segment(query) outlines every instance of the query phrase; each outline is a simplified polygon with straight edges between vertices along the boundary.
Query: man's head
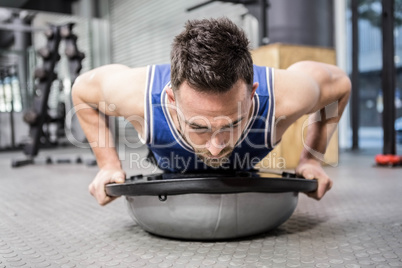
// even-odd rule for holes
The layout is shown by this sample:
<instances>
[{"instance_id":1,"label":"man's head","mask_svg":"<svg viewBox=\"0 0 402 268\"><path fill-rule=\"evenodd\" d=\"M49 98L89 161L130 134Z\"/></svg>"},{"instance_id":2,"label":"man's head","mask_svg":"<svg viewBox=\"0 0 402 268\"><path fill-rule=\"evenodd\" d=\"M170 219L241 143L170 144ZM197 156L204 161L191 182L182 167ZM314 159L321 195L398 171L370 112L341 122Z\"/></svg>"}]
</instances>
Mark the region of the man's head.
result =
<instances>
[{"instance_id":1,"label":"man's head","mask_svg":"<svg viewBox=\"0 0 402 268\"><path fill-rule=\"evenodd\" d=\"M227 18L220 18L218 19L208 19L188 21L183 32L176 36L173 43L171 53L171 81L173 90L179 90L181 84L185 81L193 88L199 91L218 93L222 93L231 89L238 80L243 80L251 92L253 80L253 67L251 55L249 51L249 41L243 31Z\"/></svg>"},{"instance_id":2,"label":"man's head","mask_svg":"<svg viewBox=\"0 0 402 268\"><path fill-rule=\"evenodd\" d=\"M216 167L222 165L225 157L230 155L248 121L252 105L252 98L259 83L253 83L253 65L250 52L248 48L249 42L243 31L232 22L224 17L220 19L200 20L189 21L184 31L175 38L171 54L171 87L167 92L170 102L176 107L179 130L194 149L198 156L208 165Z\"/></svg>"}]
</instances>

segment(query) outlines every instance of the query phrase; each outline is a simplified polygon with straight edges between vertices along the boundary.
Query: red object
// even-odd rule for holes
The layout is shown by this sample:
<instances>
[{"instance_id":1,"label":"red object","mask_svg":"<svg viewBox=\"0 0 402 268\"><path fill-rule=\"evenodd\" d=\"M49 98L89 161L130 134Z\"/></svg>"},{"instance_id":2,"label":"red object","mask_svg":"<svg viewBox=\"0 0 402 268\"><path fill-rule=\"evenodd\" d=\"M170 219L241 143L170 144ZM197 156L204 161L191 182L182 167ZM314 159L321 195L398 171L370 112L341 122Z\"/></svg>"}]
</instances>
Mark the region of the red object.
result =
<instances>
[{"instance_id":1,"label":"red object","mask_svg":"<svg viewBox=\"0 0 402 268\"><path fill-rule=\"evenodd\" d=\"M378 154L377 156L376 154L375 160L378 165L398 165L402 164L402 156L394 155L386 155Z\"/></svg>"}]
</instances>

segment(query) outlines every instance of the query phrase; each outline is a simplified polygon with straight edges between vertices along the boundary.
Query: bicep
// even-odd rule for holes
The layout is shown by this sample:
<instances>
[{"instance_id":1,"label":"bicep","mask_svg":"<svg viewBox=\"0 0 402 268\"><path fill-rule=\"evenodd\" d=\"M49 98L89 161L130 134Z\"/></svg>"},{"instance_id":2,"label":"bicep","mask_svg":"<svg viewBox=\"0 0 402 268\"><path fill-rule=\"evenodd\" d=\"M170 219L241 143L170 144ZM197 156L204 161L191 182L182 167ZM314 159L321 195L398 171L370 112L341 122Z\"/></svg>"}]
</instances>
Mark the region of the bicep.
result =
<instances>
[{"instance_id":1,"label":"bicep","mask_svg":"<svg viewBox=\"0 0 402 268\"><path fill-rule=\"evenodd\" d=\"M114 116L125 116L128 114L135 114L141 110L136 108L140 106L138 102L142 100L140 96L145 84L145 72L143 68L133 69L123 65L114 64L100 67L85 73L78 77L73 89L73 97L74 103L84 103L94 108L107 115Z\"/></svg>"},{"instance_id":2,"label":"bicep","mask_svg":"<svg viewBox=\"0 0 402 268\"><path fill-rule=\"evenodd\" d=\"M348 100L351 88L350 81L348 77L342 70L335 66L323 63L311 62L306 61L297 63L291 66L286 70L278 70L275 76L275 80L279 82L275 85L276 103L276 111L275 115L277 120L281 119L277 125L278 137L293 123L298 119L304 115L314 113L324 108L328 105L334 103L338 103L338 110L341 114Z\"/></svg>"},{"instance_id":3,"label":"bicep","mask_svg":"<svg viewBox=\"0 0 402 268\"><path fill-rule=\"evenodd\" d=\"M108 65L102 66L86 72L77 77L73 85L72 90L72 98L75 105L81 104L85 104L95 109L99 109L100 104L105 102L105 98L104 89L105 80L110 79L109 77L120 71L127 69L128 67L121 65L114 64L112 65Z\"/></svg>"},{"instance_id":4,"label":"bicep","mask_svg":"<svg viewBox=\"0 0 402 268\"><path fill-rule=\"evenodd\" d=\"M351 87L349 78L347 74L337 66L329 64L310 61L303 61L292 65L287 69L290 71L296 72L310 80L317 86L317 100L310 104L314 104L308 113L312 113L317 111L332 103L340 101L343 99L348 99Z\"/></svg>"}]
</instances>

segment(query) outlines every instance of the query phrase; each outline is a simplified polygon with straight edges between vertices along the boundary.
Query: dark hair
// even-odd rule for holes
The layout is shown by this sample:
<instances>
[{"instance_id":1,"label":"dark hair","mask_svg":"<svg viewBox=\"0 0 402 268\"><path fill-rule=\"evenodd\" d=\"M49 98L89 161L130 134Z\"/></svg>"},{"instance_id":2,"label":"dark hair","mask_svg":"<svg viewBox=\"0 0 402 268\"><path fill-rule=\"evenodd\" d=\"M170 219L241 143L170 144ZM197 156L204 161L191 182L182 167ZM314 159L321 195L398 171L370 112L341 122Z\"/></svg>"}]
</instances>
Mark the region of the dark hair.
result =
<instances>
[{"instance_id":1,"label":"dark hair","mask_svg":"<svg viewBox=\"0 0 402 268\"><path fill-rule=\"evenodd\" d=\"M216 19L191 20L186 23L184 31L175 37L172 47L171 56L171 82L173 90L177 90L181 84L185 81L196 90L206 92L222 93L230 90L236 82L240 79L244 80L250 90L252 89L253 79L253 65L251 55L249 49L249 41L243 31L227 18L220 18Z\"/></svg>"}]
</instances>

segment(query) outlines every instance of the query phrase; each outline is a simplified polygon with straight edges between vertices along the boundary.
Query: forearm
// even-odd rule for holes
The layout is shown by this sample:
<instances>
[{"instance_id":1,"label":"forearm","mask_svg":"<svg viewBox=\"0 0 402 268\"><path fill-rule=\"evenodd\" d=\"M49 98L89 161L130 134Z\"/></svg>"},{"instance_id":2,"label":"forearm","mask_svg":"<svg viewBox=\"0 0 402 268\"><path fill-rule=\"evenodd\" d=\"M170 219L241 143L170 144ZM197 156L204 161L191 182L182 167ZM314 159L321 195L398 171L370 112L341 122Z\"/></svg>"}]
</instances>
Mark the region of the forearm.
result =
<instances>
[{"instance_id":1,"label":"forearm","mask_svg":"<svg viewBox=\"0 0 402 268\"><path fill-rule=\"evenodd\" d=\"M324 155L329 142L332 136L335 131L337 126L337 122L333 122L336 120L325 120L325 110L323 109L316 113L309 116L308 120L305 124L307 129L306 137L303 142L303 148L302 153L300 157L301 161L311 159L315 159L320 161L324 161Z\"/></svg>"},{"instance_id":2,"label":"forearm","mask_svg":"<svg viewBox=\"0 0 402 268\"><path fill-rule=\"evenodd\" d=\"M85 113L84 112L80 115L78 115L82 128L83 128L88 141L93 151L96 158L97 163L100 168L107 167L116 167L120 168L121 164L114 144L113 137L110 130L108 122L109 117L108 117L101 113L97 110L91 108L87 108L92 110Z\"/></svg>"},{"instance_id":3,"label":"forearm","mask_svg":"<svg viewBox=\"0 0 402 268\"><path fill-rule=\"evenodd\" d=\"M331 91L334 88L342 88L341 92L344 93L335 101L327 105L309 116L306 138L304 141L304 147L301 156L301 160L308 159L316 159L322 161L324 160L324 155L329 142L337 128L338 123L348 102L350 93L350 81L345 75L343 78L334 81L332 86L326 88Z\"/></svg>"},{"instance_id":4,"label":"forearm","mask_svg":"<svg viewBox=\"0 0 402 268\"><path fill-rule=\"evenodd\" d=\"M114 144L113 138L107 122L108 117L103 114L99 112L97 105L90 105L82 101L78 98L75 98L74 102L77 116L81 126L92 149L97 161L97 163L100 168L109 167L121 168L121 164L117 153Z\"/></svg>"}]
</instances>

